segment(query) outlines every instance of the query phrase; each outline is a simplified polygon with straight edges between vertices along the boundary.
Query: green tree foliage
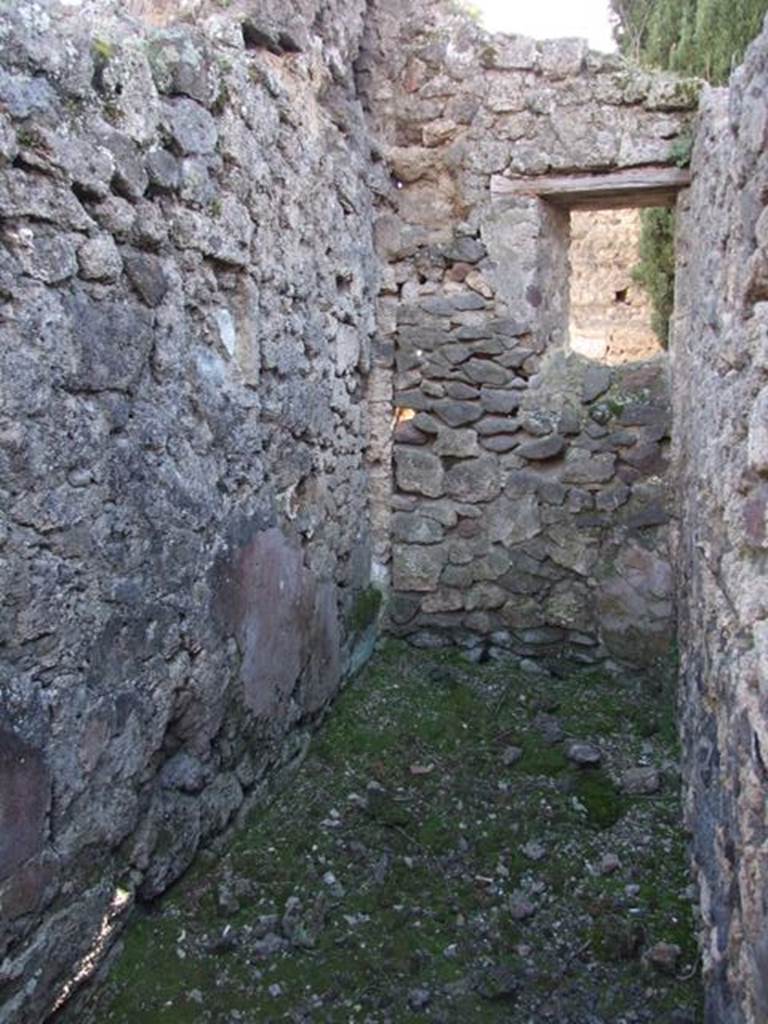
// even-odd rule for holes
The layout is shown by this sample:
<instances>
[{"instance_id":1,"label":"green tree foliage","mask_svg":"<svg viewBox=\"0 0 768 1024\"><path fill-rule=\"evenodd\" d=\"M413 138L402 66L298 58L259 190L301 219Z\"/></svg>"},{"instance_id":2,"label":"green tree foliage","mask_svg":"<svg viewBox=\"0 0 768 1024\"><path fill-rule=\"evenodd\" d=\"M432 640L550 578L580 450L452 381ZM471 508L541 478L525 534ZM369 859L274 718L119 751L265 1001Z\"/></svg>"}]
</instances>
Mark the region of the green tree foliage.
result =
<instances>
[{"instance_id":1,"label":"green tree foliage","mask_svg":"<svg viewBox=\"0 0 768 1024\"><path fill-rule=\"evenodd\" d=\"M610 0L616 40L622 52L642 65L701 77L716 85L725 84L734 68L741 60L748 45L759 32L768 8L768 0ZM650 293L653 305L653 328L663 343L667 343L674 298L674 213L664 210L643 211L639 263L632 276Z\"/></svg>"},{"instance_id":2,"label":"green tree foliage","mask_svg":"<svg viewBox=\"0 0 768 1024\"><path fill-rule=\"evenodd\" d=\"M674 245L674 211L660 208L643 211L640 241L640 259L632 274L633 279L644 288L651 298L653 309L650 326L663 343L667 340L670 320L673 311L674 297L675 252Z\"/></svg>"},{"instance_id":3,"label":"green tree foliage","mask_svg":"<svg viewBox=\"0 0 768 1024\"><path fill-rule=\"evenodd\" d=\"M748 44L759 32L768 7L768 0L611 0L615 36L622 52L646 66L672 70L702 77L714 84L723 84L741 59Z\"/></svg>"},{"instance_id":4,"label":"green tree foliage","mask_svg":"<svg viewBox=\"0 0 768 1024\"><path fill-rule=\"evenodd\" d=\"M644 52L644 43L650 18L657 0L610 0L610 11L615 39L622 53L640 63Z\"/></svg>"}]
</instances>

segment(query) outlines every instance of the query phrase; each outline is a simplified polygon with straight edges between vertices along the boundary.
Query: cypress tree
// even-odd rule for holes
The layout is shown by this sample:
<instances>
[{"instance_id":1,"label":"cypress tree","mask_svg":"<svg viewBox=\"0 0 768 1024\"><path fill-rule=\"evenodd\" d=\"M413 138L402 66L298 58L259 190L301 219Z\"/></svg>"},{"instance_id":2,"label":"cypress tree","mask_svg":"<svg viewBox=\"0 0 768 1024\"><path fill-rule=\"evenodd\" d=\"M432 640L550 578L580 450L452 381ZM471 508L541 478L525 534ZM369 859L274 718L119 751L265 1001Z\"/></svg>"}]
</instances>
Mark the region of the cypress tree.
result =
<instances>
[{"instance_id":1,"label":"cypress tree","mask_svg":"<svg viewBox=\"0 0 768 1024\"><path fill-rule=\"evenodd\" d=\"M760 32L768 7L768 0L611 0L616 39L622 52L642 65L701 77L716 85L725 84L736 65L740 62L749 43ZM673 308L674 258L674 213L663 210L643 210L640 246L640 261L633 276L650 294L653 306L653 328L665 345L668 339L669 319Z\"/></svg>"}]
</instances>

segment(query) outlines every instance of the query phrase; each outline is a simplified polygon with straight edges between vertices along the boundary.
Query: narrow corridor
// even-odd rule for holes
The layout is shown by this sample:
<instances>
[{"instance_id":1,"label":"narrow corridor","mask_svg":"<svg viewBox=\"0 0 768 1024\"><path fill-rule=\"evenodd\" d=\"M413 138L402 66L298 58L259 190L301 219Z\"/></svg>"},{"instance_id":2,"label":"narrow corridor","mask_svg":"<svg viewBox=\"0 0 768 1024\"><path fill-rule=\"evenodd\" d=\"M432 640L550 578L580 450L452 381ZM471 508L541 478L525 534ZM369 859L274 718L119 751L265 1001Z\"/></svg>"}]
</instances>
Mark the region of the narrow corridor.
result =
<instances>
[{"instance_id":1,"label":"narrow corridor","mask_svg":"<svg viewBox=\"0 0 768 1024\"><path fill-rule=\"evenodd\" d=\"M389 641L342 696L312 743L304 764L269 805L255 813L221 856L208 855L157 905L138 909L105 984L85 1011L75 1005L66 1019L85 1024L265 1024L269 1022L518 1022L522 1024L697 1024L700 1020L700 984L694 934L694 902L681 823L673 698L674 665L661 666L652 676L613 678L604 673L557 666L530 675L500 661L473 666L454 654L416 651Z\"/></svg>"}]
</instances>

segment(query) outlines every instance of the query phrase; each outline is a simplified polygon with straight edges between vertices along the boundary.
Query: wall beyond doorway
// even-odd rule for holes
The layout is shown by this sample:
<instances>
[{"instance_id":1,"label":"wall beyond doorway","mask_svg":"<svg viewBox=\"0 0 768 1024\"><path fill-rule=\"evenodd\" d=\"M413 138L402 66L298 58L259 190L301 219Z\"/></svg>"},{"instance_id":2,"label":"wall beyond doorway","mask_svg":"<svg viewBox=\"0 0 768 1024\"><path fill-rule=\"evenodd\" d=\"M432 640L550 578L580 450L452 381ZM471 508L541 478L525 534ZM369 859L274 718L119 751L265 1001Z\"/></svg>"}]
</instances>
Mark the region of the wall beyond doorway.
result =
<instances>
[{"instance_id":1,"label":"wall beyond doorway","mask_svg":"<svg viewBox=\"0 0 768 1024\"><path fill-rule=\"evenodd\" d=\"M639 245L642 222L640 209L571 211L569 346L571 350L597 362L612 365L655 358L663 353L663 346L651 327L652 305L649 295L634 279L632 273L640 258Z\"/></svg>"}]
</instances>

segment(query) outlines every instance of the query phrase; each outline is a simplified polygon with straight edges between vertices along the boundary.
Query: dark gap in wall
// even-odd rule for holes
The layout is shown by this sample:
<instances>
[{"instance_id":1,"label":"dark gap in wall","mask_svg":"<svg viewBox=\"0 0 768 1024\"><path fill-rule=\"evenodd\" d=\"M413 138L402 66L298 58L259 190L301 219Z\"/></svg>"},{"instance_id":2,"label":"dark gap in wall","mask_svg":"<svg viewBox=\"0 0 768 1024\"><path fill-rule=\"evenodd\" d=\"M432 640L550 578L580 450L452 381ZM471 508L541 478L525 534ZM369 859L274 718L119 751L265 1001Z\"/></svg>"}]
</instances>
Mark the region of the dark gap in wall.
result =
<instances>
[{"instance_id":1,"label":"dark gap in wall","mask_svg":"<svg viewBox=\"0 0 768 1024\"><path fill-rule=\"evenodd\" d=\"M250 18L241 23L243 39L246 50L264 49L278 56L290 53L297 53L302 51L302 47L290 31L278 28L270 24Z\"/></svg>"}]
</instances>

